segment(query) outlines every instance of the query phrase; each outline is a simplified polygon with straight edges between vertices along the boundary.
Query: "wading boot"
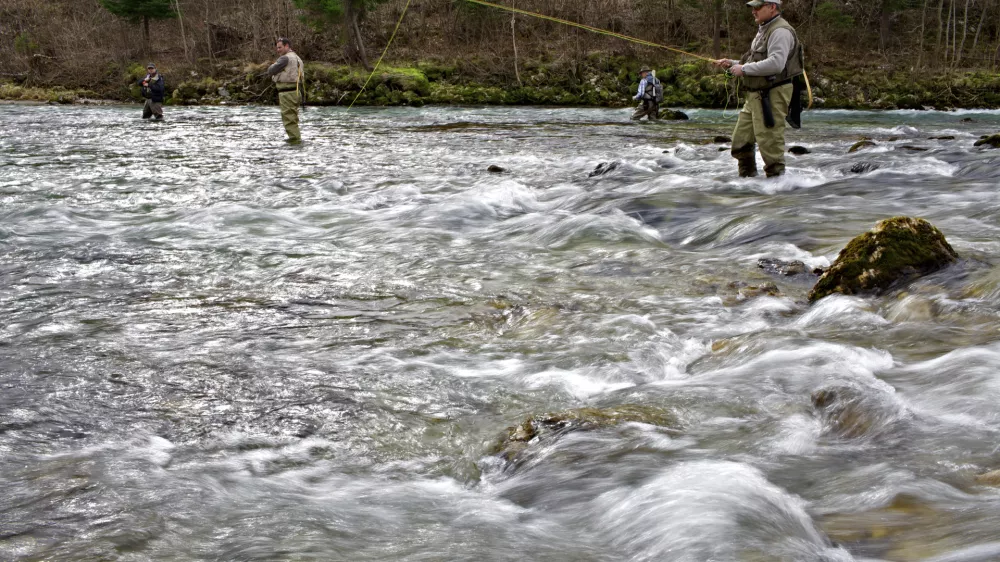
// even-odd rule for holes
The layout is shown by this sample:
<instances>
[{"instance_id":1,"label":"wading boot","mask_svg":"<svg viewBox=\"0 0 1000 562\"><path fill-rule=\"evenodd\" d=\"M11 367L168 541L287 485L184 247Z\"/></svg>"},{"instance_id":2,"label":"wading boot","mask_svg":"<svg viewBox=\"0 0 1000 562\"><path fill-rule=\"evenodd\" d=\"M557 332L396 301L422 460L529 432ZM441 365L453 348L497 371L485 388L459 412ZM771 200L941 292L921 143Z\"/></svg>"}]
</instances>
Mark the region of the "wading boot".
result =
<instances>
[{"instance_id":1,"label":"wading boot","mask_svg":"<svg viewBox=\"0 0 1000 562\"><path fill-rule=\"evenodd\" d=\"M738 160L738 167L739 177L746 178L751 177L755 177L758 175L755 158L742 158Z\"/></svg>"},{"instance_id":2,"label":"wading boot","mask_svg":"<svg viewBox=\"0 0 1000 562\"><path fill-rule=\"evenodd\" d=\"M785 171L785 165L782 163L776 163L765 166L764 170L767 178L777 177L783 175Z\"/></svg>"}]
</instances>

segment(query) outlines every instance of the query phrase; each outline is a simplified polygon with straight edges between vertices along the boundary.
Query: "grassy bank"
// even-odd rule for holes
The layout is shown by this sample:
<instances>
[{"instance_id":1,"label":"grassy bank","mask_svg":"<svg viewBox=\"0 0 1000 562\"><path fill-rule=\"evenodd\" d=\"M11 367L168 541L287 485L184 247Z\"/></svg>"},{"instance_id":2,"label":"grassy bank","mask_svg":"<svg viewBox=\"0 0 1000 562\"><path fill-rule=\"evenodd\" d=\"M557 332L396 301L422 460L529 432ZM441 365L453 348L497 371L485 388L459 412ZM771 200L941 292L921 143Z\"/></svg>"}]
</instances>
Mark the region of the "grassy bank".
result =
<instances>
[{"instance_id":1,"label":"grassy bank","mask_svg":"<svg viewBox=\"0 0 1000 562\"><path fill-rule=\"evenodd\" d=\"M618 107L632 105L631 95L637 89L637 65L627 60L595 55L581 64L527 62L520 67L521 83L511 83L508 78L473 72L475 61L427 61L382 66L357 100L357 105L384 106L420 106L431 104L478 105L537 105ZM1000 75L974 72L933 74L828 68L810 71L816 107L840 109L1000 108ZM269 79L261 76L267 65L233 62L211 66L164 68L169 94L168 105L275 103L276 96ZM701 62L659 67L656 75L664 82L665 106L710 108L735 107L737 87L715 69ZM119 77L94 90L61 88L57 85L28 86L10 83L0 85L0 99L68 103L85 99L141 101L137 82L146 71L138 65L115 71ZM306 92L309 105L347 105L353 101L368 77L368 71L352 67L309 62L306 71Z\"/></svg>"}]
</instances>

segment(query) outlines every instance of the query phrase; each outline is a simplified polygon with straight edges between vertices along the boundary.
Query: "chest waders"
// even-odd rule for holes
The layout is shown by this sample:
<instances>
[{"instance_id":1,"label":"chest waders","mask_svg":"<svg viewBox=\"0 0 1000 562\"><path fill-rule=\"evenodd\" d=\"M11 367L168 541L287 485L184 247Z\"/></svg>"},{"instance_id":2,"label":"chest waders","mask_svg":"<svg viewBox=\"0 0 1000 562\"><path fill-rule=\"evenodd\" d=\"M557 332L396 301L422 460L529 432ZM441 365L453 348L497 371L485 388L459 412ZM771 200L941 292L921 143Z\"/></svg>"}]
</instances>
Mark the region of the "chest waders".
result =
<instances>
[{"instance_id":1,"label":"chest waders","mask_svg":"<svg viewBox=\"0 0 1000 562\"><path fill-rule=\"evenodd\" d=\"M760 62L768 58L768 44L773 33L779 29L787 29L793 35L793 46L784 68L780 73L770 76L744 76L742 82L745 90L761 93L761 110L765 126L772 129L775 125L774 113L770 94L772 89L788 84L793 84L792 99L785 119L792 128L800 128L802 107L801 96L803 89L801 78L804 72L804 49L793 27L782 16L778 16L768 24L767 29L753 43L750 50L741 58L741 64Z\"/></svg>"}]
</instances>

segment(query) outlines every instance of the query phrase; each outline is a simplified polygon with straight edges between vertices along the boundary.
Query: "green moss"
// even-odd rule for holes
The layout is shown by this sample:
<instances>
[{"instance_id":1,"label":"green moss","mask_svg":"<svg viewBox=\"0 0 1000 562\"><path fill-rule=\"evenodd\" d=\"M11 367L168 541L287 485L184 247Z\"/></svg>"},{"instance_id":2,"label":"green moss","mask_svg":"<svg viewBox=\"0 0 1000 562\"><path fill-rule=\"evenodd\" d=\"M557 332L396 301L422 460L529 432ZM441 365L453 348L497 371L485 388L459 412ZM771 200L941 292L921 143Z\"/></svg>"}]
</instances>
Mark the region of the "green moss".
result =
<instances>
[{"instance_id":1,"label":"green moss","mask_svg":"<svg viewBox=\"0 0 1000 562\"><path fill-rule=\"evenodd\" d=\"M958 256L939 230L925 220L906 217L896 217L879 222L874 229L855 238L840 252L836 261L822 276L809 294L809 301L813 302L834 293L840 293L849 295L871 293L878 294L901 282L935 271L956 260Z\"/></svg>"},{"instance_id":2,"label":"green moss","mask_svg":"<svg viewBox=\"0 0 1000 562\"><path fill-rule=\"evenodd\" d=\"M982 138L974 143L974 146L989 146L995 148L1000 148L1000 134L993 134L995 135L981 137Z\"/></svg>"}]
</instances>

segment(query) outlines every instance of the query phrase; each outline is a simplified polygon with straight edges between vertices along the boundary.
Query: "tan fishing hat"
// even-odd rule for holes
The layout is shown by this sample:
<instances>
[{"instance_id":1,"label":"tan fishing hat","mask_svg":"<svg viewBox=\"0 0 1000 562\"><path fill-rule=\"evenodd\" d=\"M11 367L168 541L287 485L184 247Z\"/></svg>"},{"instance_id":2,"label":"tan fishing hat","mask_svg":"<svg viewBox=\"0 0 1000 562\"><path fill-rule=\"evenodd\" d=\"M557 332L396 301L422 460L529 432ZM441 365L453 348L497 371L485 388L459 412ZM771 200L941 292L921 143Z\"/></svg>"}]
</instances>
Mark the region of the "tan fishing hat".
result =
<instances>
[{"instance_id":1,"label":"tan fishing hat","mask_svg":"<svg viewBox=\"0 0 1000 562\"><path fill-rule=\"evenodd\" d=\"M745 5L754 8L758 8L762 6L767 3L771 3L775 4L779 6L781 5L781 0L752 0Z\"/></svg>"}]
</instances>

